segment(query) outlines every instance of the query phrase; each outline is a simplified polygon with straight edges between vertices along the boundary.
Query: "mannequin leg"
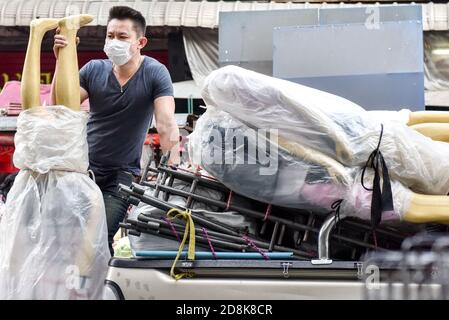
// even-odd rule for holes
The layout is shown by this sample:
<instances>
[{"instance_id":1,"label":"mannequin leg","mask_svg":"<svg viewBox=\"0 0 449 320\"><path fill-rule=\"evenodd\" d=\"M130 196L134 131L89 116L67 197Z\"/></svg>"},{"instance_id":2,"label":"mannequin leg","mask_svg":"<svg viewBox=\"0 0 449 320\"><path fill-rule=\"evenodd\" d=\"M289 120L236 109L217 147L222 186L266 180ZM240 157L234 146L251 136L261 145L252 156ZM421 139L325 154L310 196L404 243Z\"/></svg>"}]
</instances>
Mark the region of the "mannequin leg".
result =
<instances>
[{"instance_id":1,"label":"mannequin leg","mask_svg":"<svg viewBox=\"0 0 449 320\"><path fill-rule=\"evenodd\" d=\"M79 72L78 65L76 45L76 35L79 28L89 23L93 20L93 16L89 15L79 15L62 18L59 22L60 34L67 38L68 45L58 51L57 68L58 72L55 81L55 104L62 105L76 111L80 110ZM80 271L80 276L89 278L91 265L94 258L96 240L98 236L96 233L96 227L101 220L97 210L92 210L86 218L86 232L79 253L76 258L76 264Z\"/></svg>"},{"instance_id":2,"label":"mannequin leg","mask_svg":"<svg viewBox=\"0 0 449 320\"><path fill-rule=\"evenodd\" d=\"M286 150L292 154L305 161L320 165L326 169L331 177L337 182L347 185L350 183L351 179L348 174L347 170L341 163L330 157L315 150L305 147L299 143L291 142L284 138L277 136L277 141L278 145Z\"/></svg>"},{"instance_id":3,"label":"mannequin leg","mask_svg":"<svg viewBox=\"0 0 449 320\"><path fill-rule=\"evenodd\" d=\"M104 214L104 210L92 210L86 218L86 225L85 232L81 246L75 262L80 272L80 276L84 277L88 277L91 273L91 268L94 261L99 238L97 226L103 221L102 216L98 213ZM103 197L99 197L98 201L103 201ZM108 251L103 254L109 254L109 251Z\"/></svg>"},{"instance_id":4,"label":"mannequin leg","mask_svg":"<svg viewBox=\"0 0 449 320\"><path fill-rule=\"evenodd\" d=\"M78 66L76 42L76 35L79 28L89 23L94 19L92 15L79 15L66 17L59 20L60 34L66 36L68 44L66 47L60 49L58 54L57 65L58 74L55 80L55 103L58 105L63 105L74 110L80 110L79 70Z\"/></svg>"},{"instance_id":5,"label":"mannequin leg","mask_svg":"<svg viewBox=\"0 0 449 320\"><path fill-rule=\"evenodd\" d=\"M449 123L449 112L439 111L421 111L417 112L414 112L410 113L408 125L410 126L412 125L424 123Z\"/></svg>"},{"instance_id":6,"label":"mannequin leg","mask_svg":"<svg viewBox=\"0 0 449 320\"><path fill-rule=\"evenodd\" d=\"M22 108L26 109L34 107L41 106L40 95L40 65L41 45L44 34L48 31L57 27L59 19L34 19L30 25L30 33L26 55L21 80L21 98Z\"/></svg>"},{"instance_id":7,"label":"mannequin leg","mask_svg":"<svg viewBox=\"0 0 449 320\"><path fill-rule=\"evenodd\" d=\"M58 72L54 80L55 84L55 104L62 105L77 111L80 111L79 73L76 46L76 35L79 28L87 24L93 20L93 16L89 15L79 15L75 16L71 16L56 20L55 27L59 26L61 35L63 35L67 38L68 46L59 50L57 62L56 61ZM101 221L98 212L104 212L101 210L92 210L86 218L86 225L85 234L79 252L75 258L75 262L79 269L81 277L89 277L91 270L92 262L94 258L96 241L98 237L96 233L96 227Z\"/></svg>"},{"instance_id":8,"label":"mannequin leg","mask_svg":"<svg viewBox=\"0 0 449 320\"><path fill-rule=\"evenodd\" d=\"M447 224L449 223L449 196L431 195L425 195L413 193L409 207L407 211L404 216L404 220L409 222L418 223L431 223L433 222Z\"/></svg>"},{"instance_id":9,"label":"mannequin leg","mask_svg":"<svg viewBox=\"0 0 449 320\"><path fill-rule=\"evenodd\" d=\"M415 124L410 126L410 129L411 128L432 139L432 140L444 142L449 142L449 123L418 123L420 124Z\"/></svg>"}]
</instances>

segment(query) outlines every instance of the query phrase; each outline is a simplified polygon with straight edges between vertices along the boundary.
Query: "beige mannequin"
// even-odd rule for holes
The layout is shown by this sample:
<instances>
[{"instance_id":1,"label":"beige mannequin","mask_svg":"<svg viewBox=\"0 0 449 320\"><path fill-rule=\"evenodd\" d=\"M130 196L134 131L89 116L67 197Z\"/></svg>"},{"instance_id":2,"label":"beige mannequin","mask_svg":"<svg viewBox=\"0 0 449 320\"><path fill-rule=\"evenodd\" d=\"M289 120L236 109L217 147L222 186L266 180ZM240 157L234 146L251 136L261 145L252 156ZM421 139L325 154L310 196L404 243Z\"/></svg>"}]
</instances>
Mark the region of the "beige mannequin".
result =
<instances>
[{"instance_id":1,"label":"beige mannequin","mask_svg":"<svg viewBox=\"0 0 449 320\"><path fill-rule=\"evenodd\" d=\"M79 73L76 46L76 35L79 28L89 23L93 20L93 16L89 15L68 16L59 21L60 34L66 36L68 44L65 48L61 48L58 53L57 66L58 73L55 79L55 103L58 105L63 105L74 110L80 110L80 94Z\"/></svg>"},{"instance_id":2,"label":"beige mannequin","mask_svg":"<svg viewBox=\"0 0 449 320\"><path fill-rule=\"evenodd\" d=\"M417 223L436 222L447 224L449 224L449 196L426 195L418 194L413 194L409 208L405 215L404 219L408 221ZM412 112L410 115L408 125L415 130L428 137L436 141L449 142L449 112L427 111L420 112Z\"/></svg>"},{"instance_id":3,"label":"beige mannequin","mask_svg":"<svg viewBox=\"0 0 449 320\"><path fill-rule=\"evenodd\" d=\"M449 196L429 195L425 195L413 193L409 207L407 211L404 216L404 220L407 221L417 223L435 223L449 224Z\"/></svg>"},{"instance_id":4,"label":"beige mannequin","mask_svg":"<svg viewBox=\"0 0 449 320\"><path fill-rule=\"evenodd\" d=\"M308 162L314 163L319 165L325 168L334 181L340 183L344 185L348 185L352 179L348 174L347 170L341 163L330 157L317 151L304 146L296 142L291 142L281 136L277 136L276 139L279 146L287 151L292 154Z\"/></svg>"},{"instance_id":5,"label":"beige mannequin","mask_svg":"<svg viewBox=\"0 0 449 320\"><path fill-rule=\"evenodd\" d=\"M422 111L418 112L412 112L409 117L408 125L415 130L428 137L436 141L449 142L449 112L429 111Z\"/></svg>"},{"instance_id":6,"label":"beige mannequin","mask_svg":"<svg viewBox=\"0 0 449 320\"><path fill-rule=\"evenodd\" d=\"M76 48L76 34L79 28L93 20L93 16L89 15L79 15L75 16L71 16L60 19L36 19L31 22L30 27L30 36L22 75L21 90L22 108L26 109L34 107L41 106L40 97L40 54L41 44L44 34L48 31L60 27L60 34L67 36L68 45L64 48L60 49L58 59L56 63L58 71L58 75L55 80L55 99L56 104L65 106L74 110L80 110L80 101L79 78Z\"/></svg>"},{"instance_id":7,"label":"beige mannequin","mask_svg":"<svg viewBox=\"0 0 449 320\"><path fill-rule=\"evenodd\" d=\"M404 215L404 220L409 222L418 223L438 223L449 224L449 196L431 195L418 194L412 192L412 195L407 212ZM302 159L320 165L326 169L336 182L343 183L350 181L345 169L340 163L329 157L314 150L309 149L296 142L290 142L280 137L277 137L279 146ZM439 116L432 115L432 117L424 116L422 120L439 120L441 123L429 123L431 124L422 123L410 126L425 135L443 141L449 141L449 123L442 123L445 118L446 114Z\"/></svg>"},{"instance_id":8,"label":"beige mannequin","mask_svg":"<svg viewBox=\"0 0 449 320\"><path fill-rule=\"evenodd\" d=\"M448 142L449 144L449 123L421 123L417 124L414 124L409 127L432 139L433 140L437 141Z\"/></svg>"},{"instance_id":9,"label":"beige mannequin","mask_svg":"<svg viewBox=\"0 0 449 320\"><path fill-rule=\"evenodd\" d=\"M41 44L45 33L51 29L55 29L58 25L58 19L36 19L31 22L30 27L30 33L21 82L21 92L22 108L26 109L34 107L41 106L40 95L40 64Z\"/></svg>"},{"instance_id":10,"label":"beige mannequin","mask_svg":"<svg viewBox=\"0 0 449 320\"><path fill-rule=\"evenodd\" d=\"M439 111L417 111L419 112L414 112L410 113L409 120L407 124L410 126L418 124L427 123L449 123L449 112Z\"/></svg>"},{"instance_id":11,"label":"beige mannequin","mask_svg":"<svg viewBox=\"0 0 449 320\"><path fill-rule=\"evenodd\" d=\"M79 77L78 65L76 47L76 33L80 27L87 24L93 20L93 16L89 15L80 15L76 16L71 16L60 19L36 19L31 22L29 41L23 71L21 87L22 108L25 109L41 106L40 97L40 56L41 42L46 31L60 27L60 34L67 36L68 45L64 48L60 48L56 64L57 64L58 73L55 79L55 101L57 105L62 105L77 111L80 110L80 100ZM89 267L95 251L93 247L97 236L95 227L100 221L100 217L93 215L89 215L87 223L86 234L78 256L76 260L81 276L89 274Z\"/></svg>"}]
</instances>

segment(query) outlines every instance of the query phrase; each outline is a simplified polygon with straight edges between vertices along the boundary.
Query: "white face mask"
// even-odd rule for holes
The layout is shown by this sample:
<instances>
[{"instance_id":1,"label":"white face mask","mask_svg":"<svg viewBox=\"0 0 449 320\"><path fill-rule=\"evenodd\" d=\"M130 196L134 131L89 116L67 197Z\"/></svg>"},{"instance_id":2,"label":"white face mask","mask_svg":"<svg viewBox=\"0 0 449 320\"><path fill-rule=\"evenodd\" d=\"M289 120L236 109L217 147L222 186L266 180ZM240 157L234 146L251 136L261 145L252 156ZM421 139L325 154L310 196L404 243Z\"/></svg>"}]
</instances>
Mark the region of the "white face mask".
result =
<instances>
[{"instance_id":1,"label":"white face mask","mask_svg":"<svg viewBox=\"0 0 449 320\"><path fill-rule=\"evenodd\" d=\"M110 60L115 64L119 66L126 64L130 59L132 55L131 55L130 51L131 43L129 42L116 39L107 39L104 47L104 51Z\"/></svg>"}]
</instances>

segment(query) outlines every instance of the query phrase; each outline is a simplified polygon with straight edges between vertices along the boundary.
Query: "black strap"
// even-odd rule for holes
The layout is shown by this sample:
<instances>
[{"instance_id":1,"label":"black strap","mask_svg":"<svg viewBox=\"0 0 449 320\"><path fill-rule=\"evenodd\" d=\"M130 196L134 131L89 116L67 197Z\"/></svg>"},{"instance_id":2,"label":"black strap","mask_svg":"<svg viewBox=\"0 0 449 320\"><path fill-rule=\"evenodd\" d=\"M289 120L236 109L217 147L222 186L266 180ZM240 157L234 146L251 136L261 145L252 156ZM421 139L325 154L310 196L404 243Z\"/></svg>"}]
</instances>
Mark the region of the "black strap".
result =
<instances>
[{"instance_id":1,"label":"black strap","mask_svg":"<svg viewBox=\"0 0 449 320\"><path fill-rule=\"evenodd\" d=\"M337 224L339 222L340 218L340 208L341 204L343 201L343 199L339 199L335 201L331 204L331 209L333 210L329 213L331 213L335 212L336 220Z\"/></svg>"},{"instance_id":2,"label":"black strap","mask_svg":"<svg viewBox=\"0 0 449 320\"><path fill-rule=\"evenodd\" d=\"M338 224L338 234L340 234L340 225L339 223L341 219L340 216L340 210L343 199L338 199L331 204L331 209L333 210L329 213L335 213L335 223L336 227Z\"/></svg>"},{"instance_id":3,"label":"black strap","mask_svg":"<svg viewBox=\"0 0 449 320\"><path fill-rule=\"evenodd\" d=\"M377 147L370 155L362 171L361 182L362 185L365 190L372 191L371 212L371 224L374 230L379 225L382 219L382 213L385 211L393 211L394 209L392 192L390 179L387 166L383 156L380 150L380 146L383 134L383 124L381 124L381 130L379 140ZM372 189L368 188L364 185L364 178L365 172L368 167L372 168L374 172L374 176L372 184ZM380 183L380 177L382 171L382 178L383 184L381 190Z\"/></svg>"}]
</instances>

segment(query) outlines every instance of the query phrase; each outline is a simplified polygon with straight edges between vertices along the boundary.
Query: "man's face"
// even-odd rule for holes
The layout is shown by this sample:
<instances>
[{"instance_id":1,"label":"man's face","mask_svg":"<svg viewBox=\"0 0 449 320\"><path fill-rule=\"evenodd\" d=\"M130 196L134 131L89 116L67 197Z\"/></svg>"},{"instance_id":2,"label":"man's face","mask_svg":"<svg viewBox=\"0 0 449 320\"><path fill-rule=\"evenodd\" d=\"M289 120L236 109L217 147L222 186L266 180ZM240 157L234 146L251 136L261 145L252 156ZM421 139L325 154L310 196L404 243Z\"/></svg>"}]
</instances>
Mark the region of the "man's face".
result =
<instances>
[{"instance_id":1,"label":"man's face","mask_svg":"<svg viewBox=\"0 0 449 320\"><path fill-rule=\"evenodd\" d=\"M135 54L139 50L143 48L147 43L147 39L135 29L132 21L128 19L123 20L113 19L107 24L107 29L106 40L110 40L115 39L130 42L131 46L130 51L131 55Z\"/></svg>"}]
</instances>

